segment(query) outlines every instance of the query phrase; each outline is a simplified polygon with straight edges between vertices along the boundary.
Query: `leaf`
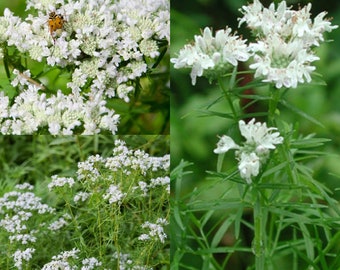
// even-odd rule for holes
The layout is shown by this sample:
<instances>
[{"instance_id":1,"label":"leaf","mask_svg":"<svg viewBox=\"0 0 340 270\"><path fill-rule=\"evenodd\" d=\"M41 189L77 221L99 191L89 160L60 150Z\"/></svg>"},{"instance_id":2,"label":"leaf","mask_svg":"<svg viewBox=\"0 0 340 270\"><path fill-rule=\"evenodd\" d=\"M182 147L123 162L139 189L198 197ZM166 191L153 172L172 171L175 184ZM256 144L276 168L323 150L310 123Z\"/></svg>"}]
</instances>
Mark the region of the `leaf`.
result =
<instances>
[{"instance_id":1,"label":"leaf","mask_svg":"<svg viewBox=\"0 0 340 270\"><path fill-rule=\"evenodd\" d=\"M220 200L208 201L194 202L190 203L187 205L190 210L195 211L217 210L236 209L243 207L244 203L238 200L224 200L218 199Z\"/></svg>"},{"instance_id":2,"label":"leaf","mask_svg":"<svg viewBox=\"0 0 340 270\"><path fill-rule=\"evenodd\" d=\"M217 167L217 172L221 172L222 167L225 155L225 153L221 153L223 154L218 154Z\"/></svg>"},{"instance_id":3,"label":"leaf","mask_svg":"<svg viewBox=\"0 0 340 270\"><path fill-rule=\"evenodd\" d=\"M317 125L323 128L325 128L325 126L320 122L311 116L307 114L291 104L282 99L280 100L280 104L281 104L290 110L303 118L304 118Z\"/></svg>"},{"instance_id":4,"label":"leaf","mask_svg":"<svg viewBox=\"0 0 340 270\"><path fill-rule=\"evenodd\" d=\"M233 222L234 221L232 217L230 217L224 221L215 234L213 238L211 243L211 247L216 247L221 241L223 237L226 233L230 226Z\"/></svg>"},{"instance_id":5,"label":"leaf","mask_svg":"<svg viewBox=\"0 0 340 270\"><path fill-rule=\"evenodd\" d=\"M332 141L330 140L332 139L322 138L301 138L303 139L293 140L290 142L290 146L293 148L306 148L322 146L324 143Z\"/></svg>"}]
</instances>

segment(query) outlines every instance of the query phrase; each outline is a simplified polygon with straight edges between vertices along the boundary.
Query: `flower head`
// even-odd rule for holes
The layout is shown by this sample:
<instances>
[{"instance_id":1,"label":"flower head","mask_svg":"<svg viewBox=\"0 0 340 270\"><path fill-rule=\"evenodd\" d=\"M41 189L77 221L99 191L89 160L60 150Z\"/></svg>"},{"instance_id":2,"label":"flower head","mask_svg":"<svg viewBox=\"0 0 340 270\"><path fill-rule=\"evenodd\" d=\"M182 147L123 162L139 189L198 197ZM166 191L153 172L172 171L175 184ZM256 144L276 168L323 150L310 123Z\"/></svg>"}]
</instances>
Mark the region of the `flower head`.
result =
<instances>
[{"instance_id":1,"label":"flower head","mask_svg":"<svg viewBox=\"0 0 340 270\"><path fill-rule=\"evenodd\" d=\"M263 82L273 82L276 87L296 88L299 83L310 82L311 78L310 74L316 69L311 63L320 59L314 55L312 50L313 46L320 46L320 41L324 41L323 32L330 32L339 26L332 26L329 20L324 19L325 12L320 13L313 21L310 13L311 7L310 3L306 6L298 10L292 10L283 0L278 6L276 10L273 2L267 9L257 0L253 4L241 8L243 16L239 21L239 25L245 23L259 39L256 43L249 44L250 51L254 54L254 63L249 67L256 70L255 77L264 77Z\"/></svg>"},{"instance_id":2,"label":"flower head","mask_svg":"<svg viewBox=\"0 0 340 270\"><path fill-rule=\"evenodd\" d=\"M273 127L268 128L266 123L255 122L255 119L253 119L247 123L242 120L239 121L239 127L241 134L246 140L242 146L237 145L229 136L223 135L217 144L217 148L214 149L214 153L219 154L225 153L231 149L237 149L236 153L236 157L239 162L238 167L241 176L249 185L252 181L251 178L259 174L260 167L267 159L269 155L269 151L276 148L275 145L283 143L283 137L281 137L279 132L273 132L278 129Z\"/></svg>"},{"instance_id":3,"label":"flower head","mask_svg":"<svg viewBox=\"0 0 340 270\"><path fill-rule=\"evenodd\" d=\"M181 49L177 58L172 58L171 61L174 65L175 68L192 68L191 72L192 84L195 85L196 81L196 77L204 76L211 77L217 76L220 74L224 74L234 66L238 66L238 61L247 61L250 56L247 49L246 40L242 40L238 35L231 35L231 29L227 27L225 30L218 30L214 37L210 28L206 27L203 31L202 35L196 35L194 45L188 44L182 49Z\"/></svg>"}]
</instances>

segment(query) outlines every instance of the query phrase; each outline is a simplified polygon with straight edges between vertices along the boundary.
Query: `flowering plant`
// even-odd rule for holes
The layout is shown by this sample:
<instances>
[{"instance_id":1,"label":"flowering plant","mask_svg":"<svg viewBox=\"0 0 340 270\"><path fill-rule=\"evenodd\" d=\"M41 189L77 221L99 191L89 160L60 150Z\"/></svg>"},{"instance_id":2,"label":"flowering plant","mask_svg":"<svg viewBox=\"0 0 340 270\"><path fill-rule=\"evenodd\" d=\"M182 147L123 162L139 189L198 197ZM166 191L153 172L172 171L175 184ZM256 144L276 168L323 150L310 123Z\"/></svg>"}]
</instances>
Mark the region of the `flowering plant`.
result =
<instances>
[{"instance_id":1,"label":"flowering plant","mask_svg":"<svg viewBox=\"0 0 340 270\"><path fill-rule=\"evenodd\" d=\"M196 259L194 269L275 269L284 265L284 269L331 269L340 263L332 258L340 249L334 244L327 245L328 241L335 243L340 235L336 232L339 222L339 204L325 185L314 178L313 167L308 161L326 154L313 148L322 146L329 139L317 138L313 135L299 135L298 123L288 123L285 108L302 117L322 126L320 122L288 102L287 94L293 95L309 84L317 83L314 62L321 59L317 56L317 49L326 39L326 33L338 28L325 18L326 13L322 12L313 19L310 13L311 4L295 10L284 1L266 8L257 0L252 3L241 8L242 17L238 19L239 27L246 25L252 36L247 40L232 31L228 26L223 30L217 30L215 35L210 28L204 28L201 35L196 35L193 42L185 45L171 60L175 68L190 68L192 85L197 84L199 76L209 79L212 91L218 87L219 93L205 94L213 100L198 112L205 117L214 116L213 120L196 125L196 134L204 126L204 130L223 124L223 135L220 134L215 150L210 144L211 151L218 155L216 170L209 168L207 160L212 158L204 156L205 163L196 164L195 172L205 165L209 175L207 182L197 184L197 174L191 182L183 180L189 163L182 160L172 173L174 196L172 204L172 242L174 251L171 258L175 265L191 267L190 260ZM188 141L181 145L190 145L192 150L200 157L204 155L192 147L194 143ZM191 188L187 182L194 183L195 188L188 192ZM202 141L207 141L207 131ZM231 154L231 150L235 150L235 157Z\"/></svg>"},{"instance_id":2,"label":"flowering plant","mask_svg":"<svg viewBox=\"0 0 340 270\"><path fill-rule=\"evenodd\" d=\"M126 125L124 132L130 129L128 118L148 113L153 110L152 106L132 110L140 113L129 117L127 112L144 100L150 101L151 95L159 98L152 103L167 104L166 89L168 68L165 62L169 39L169 1L165 0L143 2L138 0L130 1L122 0L113 2L108 0L86 1L51 0L47 1L27 0L26 11L30 14L23 20L8 9L4 9L4 15L0 17L0 59L3 59L7 77L11 84L2 85L3 89L0 93L0 133L5 134L31 134L36 132L54 134L93 134L106 130L113 134L117 134L119 122L123 121ZM160 113L166 123L166 108ZM145 76L155 76L153 80L147 80ZM19 60L25 57L25 61Z\"/></svg>"},{"instance_id":3,"label":"flowering plant","mask_svg":"<svg viewBox=\"0 0 340 270\"><path fill-rule=\"evenodd\" d=\"M60 172L64 175L53 175L48 181L48 190L44 188L44 195L37 196L40 187L46 185L37 179L35 186L25 183L16 185L7 191L0 192L0 238L2 245L0 252L0 269L47 269L147 269L169 267L169 256L167 231L169 211L168 199L170 191L168 174L170 162L169 155L153 156L141 149L130 149L123 140L115 140L115 146L111 154L107 157L98 154L87 157L84 161L78 162L76 171L68 177L64 176L66 172ZM167 144L167 137L150 138L150 146L155 147L151 141ZM49 136L45 147L52 143L53 152L57 150L58 143ZM55 160L56 164L62 162L63 158Z\"/></svg>"}]
</instances>

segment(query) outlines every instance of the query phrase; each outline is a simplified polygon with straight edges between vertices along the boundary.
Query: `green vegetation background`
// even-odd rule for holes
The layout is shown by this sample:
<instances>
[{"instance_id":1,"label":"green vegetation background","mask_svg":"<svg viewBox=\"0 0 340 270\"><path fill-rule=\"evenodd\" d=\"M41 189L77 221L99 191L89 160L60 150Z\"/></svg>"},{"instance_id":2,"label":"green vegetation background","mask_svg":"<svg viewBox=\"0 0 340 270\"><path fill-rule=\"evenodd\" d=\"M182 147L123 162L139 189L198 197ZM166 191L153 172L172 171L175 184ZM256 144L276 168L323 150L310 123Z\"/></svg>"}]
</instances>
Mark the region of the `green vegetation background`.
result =
<instances>
[{"instance_id":1,"label":"green vegetation background","mask_svg":"<svg viewBox=\"0 0 340 270\"><path fill-rule=\"evenodd\" d=\"M172 166L176 166L182 158L194 163L190 168L194 173L187 176L184 182L188 191L192 190L194 186L203 184L203 180L206 176L205 171L216 169L217 156L212 153L218 140L217 135L223 135L229 126L225 119L214 117L200 117L199 110L212 102L221 92L214 84L210 85L205 78L198 78L196 86L192 86L188 70L176 70L171 64L171 86L173 95L171 101L171 156ZM315 62L317 73L321 74L327 86L309 85L300 86L296 89L289 90L288 101L304 112L315 118L323 124L325 128L320 127L309 121L280 107L281 116L291 123L299 123L299 131L304 135L316 133L317 137L329 138L333 142L326 144L324 150L340 155L340 74L340 29L338 28L331 33L327 33L326 39L332 40L321 45L316 51L321 60ZM175 57L178 52L183 45L193 40L195 35L200 34L200 30L207 26L211 27L215 30L225 28L227 25L247 39L250 38L247 29L243 26L239 30L237 18L242 15L239 11L242 5L246 5L250 1L242 0L204 0L186 1L172 0L171 5L171 57ZM311 161L311 166L315 171L315 177L333 189L340 186L340 179L331 174L340 175L339 157L330 158ZM340 1L325 1L287 1L287 5L292 5L296 8L304 6L310 2L312 3L312 16L314 17L322 11L328 11L327 18L333 17L332 24L340 25ZM214 110L222 112L226 109L218 105ZM260 1L268 7L271 1Z\"/></svg>"}]
</instances>

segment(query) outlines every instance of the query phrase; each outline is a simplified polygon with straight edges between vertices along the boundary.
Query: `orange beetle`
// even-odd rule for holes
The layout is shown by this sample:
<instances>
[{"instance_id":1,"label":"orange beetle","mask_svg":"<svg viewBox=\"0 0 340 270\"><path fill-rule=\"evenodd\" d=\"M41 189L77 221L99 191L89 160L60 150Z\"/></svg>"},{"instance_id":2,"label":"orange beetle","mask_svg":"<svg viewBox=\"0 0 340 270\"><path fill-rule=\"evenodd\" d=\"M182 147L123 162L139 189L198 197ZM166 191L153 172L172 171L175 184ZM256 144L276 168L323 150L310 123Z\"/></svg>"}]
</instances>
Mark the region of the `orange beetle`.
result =
<instances>
[{"instance_id":1,"label":"orange beetle","mask_svg":"<svg viewBox=\"0 0 340 270\"><path fill-rule=\"evenodd\" d=\"M53 35L55 31L56 31L63 28L64 23L66 22L63 16L59 14L54 13L56 12L51 12L49 15L48 24L50 33L54 41L55 41L55 39Z\"/></svg>"}]
</instances>

